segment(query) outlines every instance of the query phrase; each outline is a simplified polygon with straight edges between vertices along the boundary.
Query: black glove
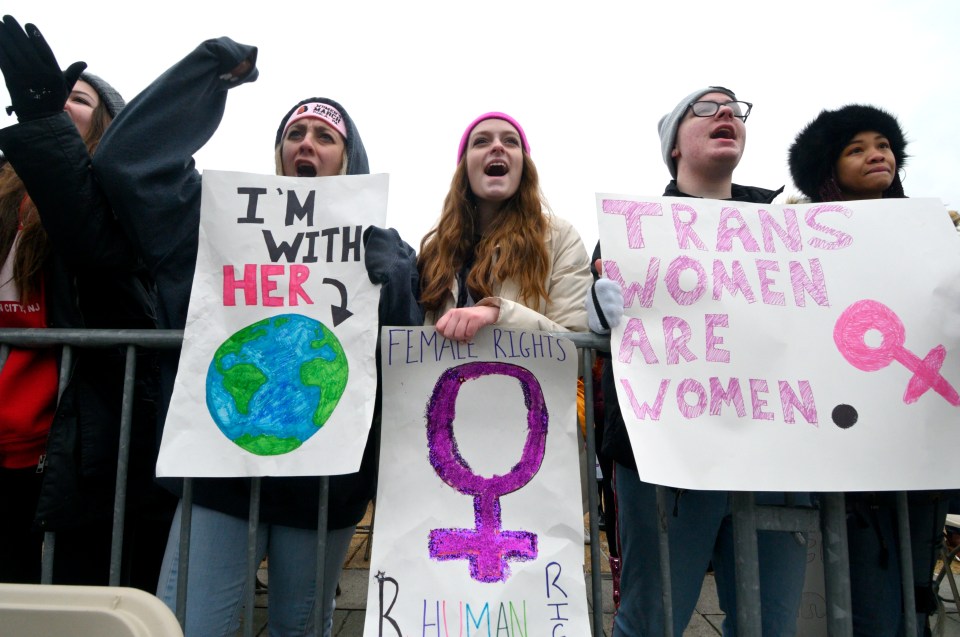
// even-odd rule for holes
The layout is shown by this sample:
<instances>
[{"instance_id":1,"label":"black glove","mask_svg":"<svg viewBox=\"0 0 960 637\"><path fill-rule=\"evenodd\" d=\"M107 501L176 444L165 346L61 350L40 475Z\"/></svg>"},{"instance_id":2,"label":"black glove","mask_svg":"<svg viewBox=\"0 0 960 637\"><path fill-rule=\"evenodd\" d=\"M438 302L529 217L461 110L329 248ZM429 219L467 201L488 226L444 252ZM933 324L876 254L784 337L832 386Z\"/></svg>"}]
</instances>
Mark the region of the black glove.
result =
<instances>
[{"instance_id":1,"label":"black glove","mask_svg":"<svg viewBox=\"0 0 960 637\"><path fill-rule=\"evenodd\" d=\"M0 65L12 103L7 109L8 114L15 111L20 122L35 120L62 112L70 92L82 72L87 66L85 62L76 62L62 72L52 51L35 25L27 24L25 31L12 16L6 15L0 23Z\"/></svg>"},{"instance_id":2,"label":"black glove","mask_svg":"<svg viewBox=\"0 0 960 637\"><path fill-rule=\"evenodd\" d=\"M369 226L363 231L362 238L364 249L365 265L371 282L375 284L386 284L390 279L390 271L396 266L399 259L397 255L402 254L402 246L405 246L396 230L392 228L386 229L374 226Z\"/></svg>"}]
</instances>

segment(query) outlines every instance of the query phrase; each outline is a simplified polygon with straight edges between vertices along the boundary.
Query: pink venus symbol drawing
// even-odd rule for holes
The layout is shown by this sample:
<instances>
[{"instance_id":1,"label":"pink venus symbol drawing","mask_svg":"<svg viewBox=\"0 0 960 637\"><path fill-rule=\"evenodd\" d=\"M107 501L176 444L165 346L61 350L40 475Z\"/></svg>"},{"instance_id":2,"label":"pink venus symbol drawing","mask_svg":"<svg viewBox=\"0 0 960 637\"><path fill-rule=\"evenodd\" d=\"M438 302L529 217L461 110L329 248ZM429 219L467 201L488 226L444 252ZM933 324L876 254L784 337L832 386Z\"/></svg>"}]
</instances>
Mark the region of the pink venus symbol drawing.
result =
<instances>
[{"instance_id":1,"label":"pink venus symbol drawing","mask_svg":"<svg viewBox=\"0 0 960 637\"><path fill-rule=\"evenodd\" d=\"M536 559L538 538L535 533L521 530L502 530L500 497L518 490L530 482L540 468L544 456L549 417L541 387L535 376L526 369L512 364L491 362L471 362L445 370L437 382L427 407L427 438L430 461L438 476L447 484L463 494L474 497L475 529L456 528L434 529L429 532L429 556L437 561L468 560L471 579L487 583L506 581L510 574L508 561L526 561ZM453 430L458 394L464 383L482 377L496 375L513 377L520 383L527 412L527 435L520 459L508 473L488 478L475 474L459 451Z\"/></svg>"},{"instance_id":2,"label":"pink venus symbol drawing","mask_svg":"<svg viewBox=\"0 0 960 637\"><path fill-rule=\"evenodd\" d=\"M904 404L914 403L930 388L954 406L960 406L960 397L957 390L939 373L946 356L946 350L941 344L930 350L923 359L905 347L906 331L903 323L896 313L884 304L873 300L861 300L850 305L839 317L834 328L834 340L839 351L850 364L863 371L876 371L884 368L894 361L898 362L912 373L903 397ZM867 332L877 331L881 337L881 344L875 348L865 342Z\"/></svg>"}]
</instances>

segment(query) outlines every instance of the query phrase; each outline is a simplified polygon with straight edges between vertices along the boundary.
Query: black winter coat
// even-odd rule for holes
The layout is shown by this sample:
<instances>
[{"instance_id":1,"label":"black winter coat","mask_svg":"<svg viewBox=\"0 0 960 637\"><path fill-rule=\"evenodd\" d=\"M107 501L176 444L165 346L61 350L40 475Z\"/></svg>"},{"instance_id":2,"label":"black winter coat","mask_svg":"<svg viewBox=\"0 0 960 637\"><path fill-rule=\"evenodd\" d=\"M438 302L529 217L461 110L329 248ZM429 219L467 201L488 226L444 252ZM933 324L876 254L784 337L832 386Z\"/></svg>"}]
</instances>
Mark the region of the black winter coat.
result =
<instances>
[{"instance_id":1,"label":"black winter coat","mask_svg":"<svg viewBox=\"0 0 960 637\"><path fill-rule=\"evenodd\" d=\"M224 111L229 89L258 78L255 64L243 78L232 79L229 72L245 60L256 62L257 49L224 37L206 41L167 71L130 102L104 136L93 164L121 221L158 286L160 328L184 329L197 256L202 175L194 168L193 155L214 135ZM422 325L422 313L415 299L418 286L415 253L394 230L375 229L364 235L365 257L369 278L381 286L379 317L382 325ZM376 442L379 432L380 398L378 389L374 419L358 473L331 476L328 505L328 529L346 528L360 521L375 490L377 465ZM260 521L301 528L316 528L319 508L319 480L314 477L264 477L261 482ZM248 517L250 480L246 478L206 478L193 480L194 502L203 506L238 517ZM342 113L348 132L346 147L349 174L369 173L366 153L354 122L340 105L322 98L312 99L333 104ZM162 356L160 414L165 418L179 361L179 352ZM179 492L179 480L164 481L173 491Z\"/></svg>"},{"instance_id":2,"label":"black winter coat","mask_svg":"<svg viewBox=\"0 0 960 637\"><path fill-rule=\"evenodd\" d=\"M48 326L59 328L119 328L152 329L156 327L155 295L151 283L105 200L91 169L91 158L74 124L66 113L0 129L0 151L16 171L36 205L51 248L44 269L44 278ZM48 439L43 483L35 522L42 530L52 531L112 517L125 363L123 347L74 349L67 384L56 411ZM158 441L156 426L157 361L155 353L138 353L130 463L128 510L147 510L167 517L160 492L152 484Z\"/></svg>"}]
</instances>

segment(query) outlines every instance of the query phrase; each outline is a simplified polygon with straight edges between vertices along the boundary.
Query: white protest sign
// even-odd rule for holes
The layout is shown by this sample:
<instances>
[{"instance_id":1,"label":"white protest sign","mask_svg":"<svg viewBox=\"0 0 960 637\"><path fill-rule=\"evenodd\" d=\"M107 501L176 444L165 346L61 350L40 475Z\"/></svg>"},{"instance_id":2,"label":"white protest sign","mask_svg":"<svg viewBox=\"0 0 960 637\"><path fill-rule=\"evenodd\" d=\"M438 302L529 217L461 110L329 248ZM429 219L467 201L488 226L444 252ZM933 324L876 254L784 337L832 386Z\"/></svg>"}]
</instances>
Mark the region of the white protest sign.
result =
<instances>
[{"instance_id":1,"label":"white protest sign","mask_svg":"<svg viewBox=\"0 0 960 637\"><path fill-rule=\"evenodd\" d=\"M621 283L625 293L625 318L612 334L611 348L619 400L641 477L648 482L687 488L735 490L822 491L930 489L960 487L960 470L951 470L953 447L960 425L960 241L941 203L927 198L792 205L766 205L684 198L643 198L598 194L597 201L605 276Z\"/></svg>"},{"instance_id":2,"label":"white protest sign","mask_svg":"<svg viewBox=\"0 0 960 637\"><path fill-rule=\"evenodd\" d=\"M208 171L203 172L199 246L180 363L164 430L157 468L158 476L257 476L330 475L358 471L371 420L376 389L375 355L379 288L369 281L364 264L363 229L386 222L387 175L300 178Z\"/></svg>"},{"instance_id":3,"label":"white protest sign","mask_svg":"<svg viewBox=\"0 0 960 637\"><path fill-rule=\"evenodd\" d=\"M470 344L445 340L431 328L382 328L383 415L376 519L364 635L382 637L469 635L589 635L583 564L583 520L578 472L576 409L577 350L570 341L543 333L484 328Z\"/></svg>"}]
</instances>

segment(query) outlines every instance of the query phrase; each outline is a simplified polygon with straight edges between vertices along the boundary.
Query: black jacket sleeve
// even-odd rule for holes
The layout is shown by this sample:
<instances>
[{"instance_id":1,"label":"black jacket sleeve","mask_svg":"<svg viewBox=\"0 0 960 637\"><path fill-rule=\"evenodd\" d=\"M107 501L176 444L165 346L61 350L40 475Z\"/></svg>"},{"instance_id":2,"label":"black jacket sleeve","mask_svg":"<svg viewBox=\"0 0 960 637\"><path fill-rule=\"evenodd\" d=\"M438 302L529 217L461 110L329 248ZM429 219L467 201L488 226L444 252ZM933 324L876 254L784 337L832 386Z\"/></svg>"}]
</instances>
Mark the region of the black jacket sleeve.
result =
<instances>
[{"instance_id":1,"label":"black jacket sleeve","mask_svg":"<svg viewBox=\"0 0 960 637\"><path fill-rule=\"evenodd\" d=\"M70 268L133 268L137 262L135 253L113 214L91 170L91 158L79 132L65 111L56 115L14 125L0 130L0 149L19 176L37 207L45 230L59 258Z\"/></svg>"},{"instance_id":2,"label":"black jacket sleeve","mask_svg":"<svg viewBox=\"0 0 960 637\"><path fill-rule=\"evenodd\" d=\"M194 166L193 155L214 135L224 112L228 88L257 79L256 59L257 49L223 37L206 41L168 70L129 103L110 127L101 142L93 162L94 169L120 222L132 240L135 249L155 278L161 298L161 327L183 328L196 258L200 209L200 175ZM252 67L243 77L233 78L229 72L247 59Z\"/></svg>"},{"instance_id":3,"label":"black jacket sleeve","mask_svg":"<svg viewBox=\"0 0 960 637\"><path fill-rule=\"evenodd\" d=\"M413 248L403 241L396 230L371 227L366 230L364 235L365 251L365 264L371 282L381 284L379 308L379 325L400 326L418 326L423 324L423 313L417 301L419 285L418 272L416 266L416 254Z\"/></svg>"}]
</instances>

